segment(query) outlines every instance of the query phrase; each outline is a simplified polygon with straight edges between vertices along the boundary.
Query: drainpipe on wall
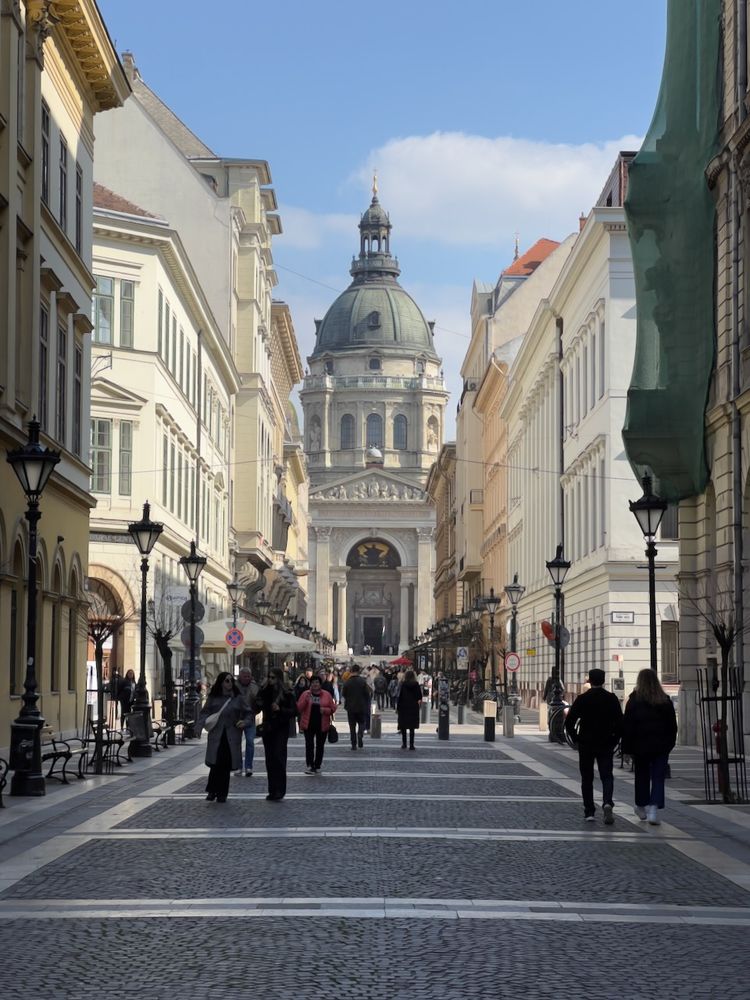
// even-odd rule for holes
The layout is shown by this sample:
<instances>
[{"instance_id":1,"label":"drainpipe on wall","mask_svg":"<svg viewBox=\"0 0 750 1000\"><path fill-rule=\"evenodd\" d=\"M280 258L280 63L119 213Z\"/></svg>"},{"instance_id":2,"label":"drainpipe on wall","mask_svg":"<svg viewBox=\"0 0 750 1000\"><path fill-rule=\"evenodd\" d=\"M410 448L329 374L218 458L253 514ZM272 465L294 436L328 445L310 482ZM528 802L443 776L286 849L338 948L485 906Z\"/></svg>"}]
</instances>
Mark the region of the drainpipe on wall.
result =
<instances>
[{"instance_id":1,"label":"drainpipe on wall","mask_svg":"<svg viewBox=\"0 0 750 1000\"><path fill-rule=\"evenodd\" d=\"M198 329L197 334L197 406L196 429L196 476L195 499L195 536L197 545L200 535L201 486L200 465L200 460L202 440L201 425L202 399L202 330Z\"/></svg>"}]
</instances>

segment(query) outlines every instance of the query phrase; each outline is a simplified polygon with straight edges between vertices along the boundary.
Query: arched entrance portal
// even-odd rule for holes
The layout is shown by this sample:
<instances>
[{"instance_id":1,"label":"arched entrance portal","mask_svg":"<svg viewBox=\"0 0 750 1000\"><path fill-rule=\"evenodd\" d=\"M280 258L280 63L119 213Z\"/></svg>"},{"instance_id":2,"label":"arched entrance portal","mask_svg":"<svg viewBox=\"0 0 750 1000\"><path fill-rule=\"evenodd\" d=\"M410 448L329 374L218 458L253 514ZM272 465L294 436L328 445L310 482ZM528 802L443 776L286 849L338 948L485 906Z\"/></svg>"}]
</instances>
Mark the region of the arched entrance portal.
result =
<instances>
[{"instance_id":1,"label":"arched entrance portal","mask_svg":"<svg viewBox=\"0 0 750 1000\"><path fill-rule=\"evenodd\" d=\"M394 547L382 539L369 538L354 544L347 557L347 616L349 645L353 647L355 654L387 655L398 650L401 629L400 614L400 558Z\"/></svg>"}]
</instances>

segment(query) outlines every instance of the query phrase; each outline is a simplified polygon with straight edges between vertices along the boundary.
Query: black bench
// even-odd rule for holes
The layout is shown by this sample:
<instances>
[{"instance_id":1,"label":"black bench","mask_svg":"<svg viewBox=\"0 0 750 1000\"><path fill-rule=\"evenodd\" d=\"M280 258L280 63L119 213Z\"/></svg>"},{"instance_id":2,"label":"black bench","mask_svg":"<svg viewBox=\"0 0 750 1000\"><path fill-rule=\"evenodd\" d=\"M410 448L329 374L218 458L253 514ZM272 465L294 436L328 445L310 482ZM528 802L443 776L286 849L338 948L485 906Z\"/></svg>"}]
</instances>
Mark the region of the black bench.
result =
<instances>
[{"instance_id":1,"label":"black bench","mask_svg":"<svg viewBox=\"0 0 750 1000\"><path fill-rule=\"evenodd\" d=\"M41 747L41 758L43 764L49 762L50 766L44 778L58 780L65 784L69 784L67 769L72 760L76 762L75 775L80 781L85 778L85 771L88 755L88 748L85 741L75 738L63 738L47 737ZM58 774L54 772L58 764L62 765Z\"/></svg>"},{"instance_id":2,"label":"black bench","mask_svg":"<svg viewBox=\"0 0 750 1000\"><path fill-rule=\"evenodd\" d=\"M170 745L174 745L175 741L175 733L176 723L169 723L165 720L157 720L152 723L153 733L152 744L155 750L167 749Z\"/></svg>"},{"instance_id":3,"label":"black bench","mask_svg":"<svg viewBox=\"0 0 750 1000\"><path fill-rule=\"evenodd\" d=\"M4 804L2 800L2 793L7 783L8 763L4 758L0 758L0 808L4 807Z\"/></svg>"}]
</instances>

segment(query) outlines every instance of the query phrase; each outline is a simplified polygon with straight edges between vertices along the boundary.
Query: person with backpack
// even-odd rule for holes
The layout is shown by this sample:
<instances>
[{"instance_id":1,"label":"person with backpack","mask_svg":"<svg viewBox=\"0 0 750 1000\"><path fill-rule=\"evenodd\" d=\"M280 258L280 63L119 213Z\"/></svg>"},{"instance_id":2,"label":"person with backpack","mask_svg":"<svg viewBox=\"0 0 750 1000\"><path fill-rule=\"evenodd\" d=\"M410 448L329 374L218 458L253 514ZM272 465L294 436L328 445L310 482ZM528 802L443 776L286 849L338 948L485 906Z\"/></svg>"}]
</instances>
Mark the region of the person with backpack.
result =
<instances>
[{"instance_id":1,"label":"person with backpack","mask_svg":"<svg viewBox=\"0 0 750 1000\"><path fill-rule=\"evenodd\" d=\"M375 676L373 685L378 709L381 711L385 708L387 689L387 682L382 671L378 671L377 675Z\"/></svg>"},{"instance_id":2,"label":"person with backpack","mask_svg":"<svg viewBox=\"0 0 750 1000\"><path fill-rule=\"evenodd\" d=\"M603 799L603 815L605 826L614 824L613 775L613 762L614 752L621 737L623 725L622 711L618 697L604 688L606 676L604 671L593 667L588 674L590 689L576 698L566 717L565 728L579 755L579 765L585 822L594 822L596 809L594 802L594 763L596 763L602 785Z\"/></svg>"}]
</instances>

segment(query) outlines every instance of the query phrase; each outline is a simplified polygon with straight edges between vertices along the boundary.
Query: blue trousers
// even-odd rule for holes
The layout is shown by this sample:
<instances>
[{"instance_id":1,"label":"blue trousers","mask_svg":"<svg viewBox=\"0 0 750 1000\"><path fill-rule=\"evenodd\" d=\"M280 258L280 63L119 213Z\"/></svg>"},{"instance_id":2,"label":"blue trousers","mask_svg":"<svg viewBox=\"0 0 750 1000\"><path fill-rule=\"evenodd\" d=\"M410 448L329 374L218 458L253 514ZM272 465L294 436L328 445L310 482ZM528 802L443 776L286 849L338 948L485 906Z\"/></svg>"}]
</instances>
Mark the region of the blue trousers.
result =
<instances>
[{"instance_id":1,"label":"blue trousers","mask_svg":"<svg viewBox=\"0 0 750 1000\"><path fill-rule=\"evenodd\" d=\"M665 778L668 759L668 754L663 755L633 755L635 792L635 804L642 807L653 805L662 810L665 805Z\"/></svg>"},{"instance_id":2,"label":"blue trousers","mask_svg":"<svg viewBox=\"0 0 750 1000\"><path fill-rule=\"evenodd\" d=\"M254 761L256 726L254 719L252 722L247 724L243 730L245 739L244 770L252 770Z\"/></svg>"}]
</instances>

